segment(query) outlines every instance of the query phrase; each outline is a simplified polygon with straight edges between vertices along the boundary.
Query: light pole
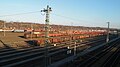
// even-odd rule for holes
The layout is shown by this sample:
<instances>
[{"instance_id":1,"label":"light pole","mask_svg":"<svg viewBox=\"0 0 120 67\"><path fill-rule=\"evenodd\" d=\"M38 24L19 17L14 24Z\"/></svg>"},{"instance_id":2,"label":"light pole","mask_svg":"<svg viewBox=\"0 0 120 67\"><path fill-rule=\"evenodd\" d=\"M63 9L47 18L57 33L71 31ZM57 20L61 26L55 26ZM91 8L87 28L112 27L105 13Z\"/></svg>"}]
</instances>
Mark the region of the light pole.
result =
<instances>
[{"instance_id":1,"label":"light pole","mask_svg":"<svg viewBox=\"0 0 120 67\"><path fill-rule=\"evenodd\" d=\"M107 31L107 35L106 42L109 42L109 30L110 32L109 28L110 22L107 22L108 26Z\"/></svg>"}]
</instances>

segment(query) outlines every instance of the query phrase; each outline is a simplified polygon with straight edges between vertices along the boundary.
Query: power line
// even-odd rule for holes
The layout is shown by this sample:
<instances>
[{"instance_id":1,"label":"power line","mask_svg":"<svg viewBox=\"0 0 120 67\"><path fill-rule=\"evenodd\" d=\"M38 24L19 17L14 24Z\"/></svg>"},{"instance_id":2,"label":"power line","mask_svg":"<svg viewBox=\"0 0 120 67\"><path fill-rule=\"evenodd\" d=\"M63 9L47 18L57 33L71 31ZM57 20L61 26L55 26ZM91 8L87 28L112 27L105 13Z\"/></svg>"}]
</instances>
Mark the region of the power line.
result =
<instances>
[{"instance_id":1,"label":"power line","mask_svg":"<svg viewBox=\"0 0 120 67\"><path fill-rule=\"evenodd\" d=\"M62 18L66 18L67 19L76 21L81 22L79 21L88 22L90 21L86 21L74 18L70 17L57 14L53 13L51 14L57 16L58 16Z\"/></svg>"},{"instance_id":2,"label":"power line","mask_svg":"<svg viewBox=\"0 0 120 67\"><path fill-rule=\"evenodd\" d=\"M20 13L15 14L3 15L0 16L1 17L13 16L20 15L28 14L37 13L42 12L40 11L34 11L32 12ZM83 21L84 20L81 20L73 18L66 16L61 15L53 13L52 14L56 16L57 16L71 20L77 21L81 22L79 21ZM84 21L86 22L87 22L89 21Z\"/></svg>"},{"instance_id":3,"label":"power line","mask_svg":"<svg viewBox=\"0 0 120 67\"><path fill-rule=\"evenodd\" d=\"M41 12L42 11L33 11L35 12L31 12L21 13L13 14L5 15L1 15L0 17L4 17L11 16L20 15L29 14Z\"/></svg>"},{"instance_id":4,"label":"power line","mask_svg":"<svg viewBox=\"0 0 120 67\"><path fill-rule=\"evenodd\" d=\"M77 18L73 17L71 17L63 15L52 13L52 15L63 18L64 19L68 19L69 22L68 23L72 22L76 22L74 23L79 26L78 24L81 24L81 26L84 26L87 25L85 26L89 25L95 21L91 21L87 20L89 21L85 20L81 20ZM97 27L96 25L95 27ZM98 27L100 27L99 25ZM86 24L83 24L84 23ZM94 26L93 25L93 27L94 27Z\"/></svg>"}]
</instances>

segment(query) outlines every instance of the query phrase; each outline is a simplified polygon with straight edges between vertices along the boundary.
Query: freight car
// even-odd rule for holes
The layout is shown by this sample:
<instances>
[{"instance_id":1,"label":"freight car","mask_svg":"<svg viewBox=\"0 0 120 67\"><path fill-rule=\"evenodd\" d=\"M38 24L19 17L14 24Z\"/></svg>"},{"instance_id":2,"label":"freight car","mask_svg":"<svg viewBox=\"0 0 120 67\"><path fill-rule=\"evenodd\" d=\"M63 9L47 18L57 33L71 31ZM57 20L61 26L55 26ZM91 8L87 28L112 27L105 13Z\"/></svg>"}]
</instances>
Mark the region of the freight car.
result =
<instances>
[{"instance_id":1,"label":"freight car","mask_svg":"<svg viewBox=\"0 0 120 67\"><path fill-rule=\"evenodd\" d=\"M86 38L98 36L107 34L103 32L87 32L83 34L80 34L68 35L54 34L49 34L50 36L49 40L50 44L54 44L68 41L73 40L80 40ZM44 45L45 43L45 39L39 39L41 40L37 40L33 41L36 43L34 44L40 45Z\"/></svg>"},{"instance_id":2,"label":"freight car","mask_svg":"<svg viewBox=\"0 0 120 67\"><path fill-rule=\"evenodd\" d=\"M71 36L73 37L69 36L65 36L55 37L49 38L50 45L51 44L53 44L60 43L72 40L78 40L90 37L87 35L80 35L82 36L78 35L80 36ZM35 44L40 45L44 45L45 43L45 39L41 39L39 40L35 40Z\"/></svg>"}]
</instances>

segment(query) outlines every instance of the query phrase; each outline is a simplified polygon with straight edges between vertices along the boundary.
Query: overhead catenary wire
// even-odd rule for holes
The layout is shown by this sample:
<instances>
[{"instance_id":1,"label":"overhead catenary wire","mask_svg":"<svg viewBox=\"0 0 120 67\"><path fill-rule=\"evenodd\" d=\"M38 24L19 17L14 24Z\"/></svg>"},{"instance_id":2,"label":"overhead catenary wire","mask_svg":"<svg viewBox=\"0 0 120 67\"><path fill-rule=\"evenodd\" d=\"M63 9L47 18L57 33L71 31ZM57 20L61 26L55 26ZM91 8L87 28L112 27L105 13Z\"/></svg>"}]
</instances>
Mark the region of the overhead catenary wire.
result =
<instances>
[{"instance_id":1,"label":"overhead catenary wire","mask_svg":"<svg viewBox=\"0 0 120 67\"><path fill-rule=\"evenodd\" d=\"M42 11L34 11L32 12L18 13L14 14L2 15L0 17L4 17L11 16L20 15L29 14L36 13L40 13Z\"/></svg>"},{"instance_id":2,"label":"overhead catenary wire","mask_svg":"<svg viewBox=\"0 0 120 67\"><path fill-rule=\"evenodd\" d=\"M70 17L58 14L52 13L52 15L56 16L67 19L80 22L90 22L88 21L82 20Z\"/></svg>"},{"instance_id":3,"label":"overhead catenary wire","mask_svg":"<svg viewBox=\"0 0 120 67\"><path fill-rule=\"evenodd\" d=\"M64 19L68 19L69 21L68 23L75 22L75 24L76 26L80 26L80 25L77 25L81 23L82 24L82 23L85 23L86 25L81 25L81 26L86 26L86 27L97 27L97 26L87 26L87 25L89 25L95 21L86 21L86 20L82 20L77 18L74 18L74 17L69 17L69 16L61 15L61 14L52 13L52 15L56 16ZM99 27L99 26L98 27Z\"/></svg>"},{"instance_id":4,"label":"overhead catenary wire","mask_svg":"<svg viewBox=\"0 0 120 67\"><path fill-rule=\"evenodd\" d=\"M58 14L52 13L52 15L60 17L66 19L73 21L81 22L85 22L88 23L89 21L82 20L75 18L70 17ZM14 16L27 14L40 13L42 12L40 11L33 11L29 12L21 13L12 14L4 15L0 15L0 17L5 17ZM41 13L41 15L42 15L42 14Z\"/></svg>"},{"instance_id":5,"label":"overhead catenary wire","mask_svg":"<svg viewBox=\"0 0 120 67\"><path fill-rule=\"evenodd\" d=\"M0 15L0 17L5 17L12 16L21 15L28 14L37 13L41 13L41 11L33 11L31 12L20 13L12 14L4 15ZM71 20L78 21L78 22L83 21L83 22L85 21L74 18L66 16L65 16L58 14L52 13L52 15L59 16L59 17ZM84 22L89 22L87 21L86 21Z\"/></svg>"}]
</instances>

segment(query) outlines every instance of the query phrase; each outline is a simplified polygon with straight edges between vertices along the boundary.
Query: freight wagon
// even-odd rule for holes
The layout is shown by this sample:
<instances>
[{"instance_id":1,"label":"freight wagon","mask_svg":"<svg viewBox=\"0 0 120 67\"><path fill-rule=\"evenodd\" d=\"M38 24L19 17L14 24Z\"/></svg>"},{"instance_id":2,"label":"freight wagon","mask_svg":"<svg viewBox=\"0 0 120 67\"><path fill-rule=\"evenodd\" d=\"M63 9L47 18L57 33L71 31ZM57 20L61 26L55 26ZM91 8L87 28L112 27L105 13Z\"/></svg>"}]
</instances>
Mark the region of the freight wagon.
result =
<instances>
[{"instance_id":1,"label":"freight wagon","mask_svg":"<svg viewBox=\"0 0 120 67\"><path fill-rule=\"evenodd\" d=\"M71 36L72 35L68 35L56 34L49 34L50 38L49 39L50 44L54 44L68 41L73 40L78 40L82 39L96 36L105 35L107 33L101 32L85 32L84 34L82 33L83 34L78 34L78 33ZM42 45L45 44L45 39L39 39L41 40L37 40L33 41L38 45ZM43 36L42 34L41 36Z\"/></svg>"}]
</instances>

